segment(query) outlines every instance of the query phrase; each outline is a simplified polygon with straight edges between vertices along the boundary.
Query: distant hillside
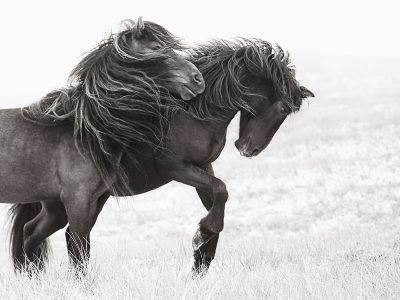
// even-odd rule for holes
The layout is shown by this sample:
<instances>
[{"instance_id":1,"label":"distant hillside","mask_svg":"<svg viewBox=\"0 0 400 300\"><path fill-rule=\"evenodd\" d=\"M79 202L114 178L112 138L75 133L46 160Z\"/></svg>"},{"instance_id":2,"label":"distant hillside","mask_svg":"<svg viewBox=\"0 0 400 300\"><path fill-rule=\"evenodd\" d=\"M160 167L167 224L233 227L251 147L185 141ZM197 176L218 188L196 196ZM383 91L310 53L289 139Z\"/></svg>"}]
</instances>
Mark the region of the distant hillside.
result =
<instances>
[{"instance_id":1,"label":"distant hillside","mask_svg":"<svg viewBox=\"0 0 400 300\"><path fill-rule=\"evenodd\" d=\"M361 96L366 96L373 101L385 101L386 98L393 100L393 96L400 101L400 59L377 57L371 57L318 53L299 53L292 53L292 61L296 67L298 80L315 92L318 98L334 97L336 95L347 98L353 98ZM373 95L381 97L378 99L372 99ZM391 97L383 97L387 95Z\"/></svg>"},{"instance_id":2,"label":"distant hillside","mask_svg":"<svg viewBox=\"0 0 400 300\"><path fill-rule=\"evenodd\" d=\"M365 56L343 55L337 54L302 52L293 52L291 55L293 61L297 68L301 73L305 72L309 73L310 72L317 73L323 76L338 75L349 77L369 77L379 75L392 76L396 76L400 77L400 58L371 57Z\"/></svg>"}]
</instances>

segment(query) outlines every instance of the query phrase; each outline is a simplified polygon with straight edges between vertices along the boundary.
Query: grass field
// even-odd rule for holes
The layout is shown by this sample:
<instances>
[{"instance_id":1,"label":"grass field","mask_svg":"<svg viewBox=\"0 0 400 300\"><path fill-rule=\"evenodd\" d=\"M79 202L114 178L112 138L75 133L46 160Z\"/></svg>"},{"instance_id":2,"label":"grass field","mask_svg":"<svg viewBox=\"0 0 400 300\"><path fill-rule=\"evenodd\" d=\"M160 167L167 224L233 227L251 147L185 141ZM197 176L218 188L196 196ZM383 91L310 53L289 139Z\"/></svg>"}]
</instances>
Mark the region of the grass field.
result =
<instances>
[{"instance_id":1,"label":"grass field","mask_svg":"<svg viewBox=\"0 0 400 300\"><path fill-rule=\"evenodd\" d=\"M226 209L225 228L221 236L216 258L207 276L192 281L190 271L192 262L191 239L196 229L196 225L205 212L193 188L174 183L147 194L128 199L110 200L106 205L92 234L93 252L89 275L84 280L76 281L68 268L66 249L62 230L51 237L53 253L47 273L40 275L40 280L13 275L7 248L6 205L1 205L0 223L5 224L0 233L0 299L220 299L400 299L400 62L386 59L299 54L292 59L298 64L298 79L318 96L307 102L299 113L289 118L280 129L269 147L258 157L252 159L242 158L234 147L233 142L237 136L237 120L229 127L227 147L215 165L216 175L226 182L230 196Z\"/></svg>"}]
</instances>

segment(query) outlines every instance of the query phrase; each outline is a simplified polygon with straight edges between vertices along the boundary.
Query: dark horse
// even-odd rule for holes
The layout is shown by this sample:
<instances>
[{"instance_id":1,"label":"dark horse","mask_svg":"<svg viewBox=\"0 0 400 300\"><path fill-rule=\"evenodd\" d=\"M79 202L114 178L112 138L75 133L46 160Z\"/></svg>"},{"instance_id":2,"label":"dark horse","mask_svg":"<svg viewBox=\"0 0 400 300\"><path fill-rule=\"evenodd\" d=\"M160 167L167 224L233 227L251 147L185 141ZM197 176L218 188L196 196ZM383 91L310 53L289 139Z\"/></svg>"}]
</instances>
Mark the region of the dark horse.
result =
<instances>
[{"instance_id":1,"label":"dark horse","mask_svg":"<svg viewBox=\"0 0 400 300\"><path fill-rule=\"evenodd\" d=\"M114 190L129 191L127 175L119 163L123 151L127 152L133 143L152 141L152 145L159 145L164 131L166 111L180 106L183 101L171 95L175 95L187 101L204 91L204 79L195 65L174 51L183 49L178 39L161 26L151 22L143 22L140 17L137 22L125 21L126 29L102 42L92 51L85 56L72 73L69 87L52 92L39 102L25 109L0 109L0 203L17 203L11 209L13 224L11 235L11 244L14 263L16 270L27 263L36 263L40 269L46 256L46 244L42 241L69 222L71 237L77 242L68 244L75 263L82 260L78 248L89 244L89 234L99 212L99 204Z\"/></svg>"},{"instance_id":2,"label":"dark horse","mask_svg":"<svg viewBox=\"0 0 400 300\"><path fill-rule=\"evenodd\" d=\"M279 47L274 47L262 40L243 40L235 42L214 42L192 50L193 62L202 73L206 83L205 92L190 101L181 102L182 108L165 115L169 123L162 140L162 147L153 147L150 143L136 142L130 146L132 152L130 157L126 152L122 155L121 163L127 175L130 192L106 190L93 205L93 217L95 221L109 195L123 196L144 193L157 188L173 180L195 187L201 200L209 212L201 221L193 241L195 263L193 269L195 273L207 269L215 255L219 234L223 230L224 210L228 195L225 184L215 176L212 167L212 162L217 159L225 145L227 127L237 112L241 112L239 138L235 144L242 155L248 157L255 156L265 149L282 123L288 115L299 110L304 98L314 96L311 92L296 81L294 69L290 63L289 56ZM66 234L69 253L75 250L71 246L71 236L75 230L77 220L68 214L70 225ZM58 209L59 218L68 218L64 211ZM93 172L92 176L99 180L97 173ZM18 223L17 227L24 226Z\"/></svg>"}]
</instances>

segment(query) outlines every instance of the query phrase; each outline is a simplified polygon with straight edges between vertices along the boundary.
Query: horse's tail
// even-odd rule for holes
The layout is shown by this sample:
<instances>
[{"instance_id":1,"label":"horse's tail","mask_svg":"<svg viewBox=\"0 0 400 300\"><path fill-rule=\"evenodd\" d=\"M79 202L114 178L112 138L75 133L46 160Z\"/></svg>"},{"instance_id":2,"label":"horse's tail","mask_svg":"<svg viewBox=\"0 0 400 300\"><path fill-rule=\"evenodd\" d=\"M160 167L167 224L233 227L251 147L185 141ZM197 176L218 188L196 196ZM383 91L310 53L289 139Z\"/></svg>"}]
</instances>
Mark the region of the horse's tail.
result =
<instances>
[{"instance_id":1,"label":"horse's tail","mask_svg":"<svg viewBox=\"0 0 400 300\"><path fill-rule=\"evenodd\" d=\"M14 267L14 271L19 271L25 267L27 262L26 257L24 250L24 227L26 223L27 223L39 214L42 208L40 201L36 203L15 204L10 208L9 213L11 223L10 234L10 249ZM49 249L47 240L44 240L41 245L37 249L35 255L35 261L39 262L39 266L48 259L48 249Z\"/></svg>"}]
</instances>

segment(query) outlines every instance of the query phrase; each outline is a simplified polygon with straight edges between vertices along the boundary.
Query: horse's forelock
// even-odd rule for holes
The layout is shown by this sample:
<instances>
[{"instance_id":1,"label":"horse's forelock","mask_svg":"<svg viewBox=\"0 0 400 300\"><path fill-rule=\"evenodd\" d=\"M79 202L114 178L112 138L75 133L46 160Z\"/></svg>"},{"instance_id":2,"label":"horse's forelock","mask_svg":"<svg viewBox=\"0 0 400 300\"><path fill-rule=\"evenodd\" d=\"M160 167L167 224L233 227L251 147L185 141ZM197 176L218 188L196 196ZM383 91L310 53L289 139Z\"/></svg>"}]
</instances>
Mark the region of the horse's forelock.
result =
<instances>
[{"instance_id":1,"label":"horse's forelock","mask_svg":"<svg viewBox=\"0 0 400 300\"><path fill-rule=\"evenodd\" d=\"M145 26L144 33L146 33L150 39L154 39L154 40L159 42L165 47L167 47L172 48L176 50L180 50L183 46L180 39L175 36L167 30L162 26L158 24L154 23L150 21L146 21Z\"/></svg>"},{"instance_id":2,"label":"horse's forelock","mask_svg":"<svg viewBox=\"0 0 400 300\"><path fill-rule=\"evenodd\" d=\"M132 31L134 35L134 37L139 38L142 36L144 28L145 28L144 21L143 23L142 17L139 17L137 21L134 25L132 29Z\"/></svg>"},{"instance_id":3,"label":"horse's forelock","mask_svg":"<svg viewBox=\"0 0 400 300\"><path fill-rule=\"evenodd\" d=\"M132 38L139 40L144 39L151 41L159 42L165 49L171 49L180 50L185 48L182 43L181 39L175 36L162 26L153 22L149 21L141 21L139 27L139 21L135 22L131 20L124 20L122 23L123 28L117 36L117 38L120 36L126 38L127 36L131 42Z\"/></svg>"},{"instance_id":4,"label":"horse's forelock","mask_svg":"<svg viewBox=\"0 0 400 300\"><path fill-rule=\"evenodd\" d=\"M257 58L260 58L260 63L258 68L256 68L255 75L259 74L260 75L264 74L264 78L271 80L275 90L280 98L290 107L292 111L297 111L300 107L302 103L300 95L300 87L295 77L295 69L291 62L289 53L285 51L277 44L273 46L267 42L260 40L254 40L251 46L252 51L257 52Z\"/></svg>"}]
</instances>

